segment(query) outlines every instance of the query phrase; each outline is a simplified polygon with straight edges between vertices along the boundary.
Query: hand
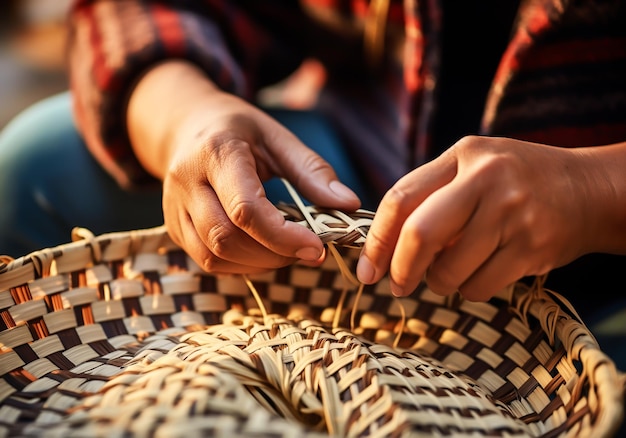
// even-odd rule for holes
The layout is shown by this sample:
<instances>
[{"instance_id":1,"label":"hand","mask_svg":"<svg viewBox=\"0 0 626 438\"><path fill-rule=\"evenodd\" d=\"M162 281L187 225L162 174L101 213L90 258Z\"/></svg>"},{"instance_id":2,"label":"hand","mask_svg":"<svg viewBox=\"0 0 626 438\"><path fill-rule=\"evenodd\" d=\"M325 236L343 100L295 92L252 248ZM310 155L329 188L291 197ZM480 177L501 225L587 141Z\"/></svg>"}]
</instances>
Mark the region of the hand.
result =
<instances>
[{"instance_id":1,"label":"hand","mask_svg":"<svg viewBox=\"0 0 626 438\"><path fill-rule=\"evenodd\" d=\"M253 273L286 265L300 259L313 262L323 255L323 244L315 234L300 225L285 220L282 215L265 196L262 181L274 176L281 176L292 182L305 198L316 204L345 209L357 209L361 203L354 193L340 183L331 167L318 155L306 147L289 131L265 113L241 99L218 89L196 68L183 63L171 63L152 72L140 83L128 109L135 118L134 130L130 130L134 149L143 165L163 181L163 207L165 223L172 238L205 270L217 273ZM148 105L155 89L162 100L164 88L173 101L159 104L170 108L161 120L145 116L140 110L151 111ZM161 134L153 132L160 126L169 126ZM169 94L167 87L177 88Z\"/></svg>"},{"instance_id":2,"label":"hand","mask_svg":"<svg viewBox=\"0 0 626 438\"><path fill-rule=\"evenodd\" d=\"M486 300L501 289L525 276L543 274L588 252L604 250L622 252L626 249L623 226L625 190L623 186L624 144L594 148L564 149L503 138L465 137L435 160L407 174L383 198L369 232L357 269L358 278L365 283L375 283L389 270L392 292L399 297L410 294L423 279L434 292L445 295L458 291L470 300Z\"/></svg>"}]
</instances>

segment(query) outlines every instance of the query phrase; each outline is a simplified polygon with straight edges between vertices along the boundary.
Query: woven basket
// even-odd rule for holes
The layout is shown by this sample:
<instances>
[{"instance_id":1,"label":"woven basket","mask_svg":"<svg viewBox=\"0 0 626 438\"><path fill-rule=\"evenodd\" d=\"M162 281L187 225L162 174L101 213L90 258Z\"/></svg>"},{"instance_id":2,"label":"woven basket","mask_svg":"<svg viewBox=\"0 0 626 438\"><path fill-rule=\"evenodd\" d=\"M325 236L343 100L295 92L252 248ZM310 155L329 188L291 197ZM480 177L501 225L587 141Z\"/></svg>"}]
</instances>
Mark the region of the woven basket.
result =
<instances>
[{"instance_id":1,"label":"woven basket","mask_svg":"<svg viewBox=\"0 0 626 438\"><path fill-rule=\"evenodd\" d=\"M72 242L0 264L0 436L143 436L147 437L246 436L299 437L322 436L546 436L612 436L622 423L623 377L581 321L560 300L538 287L512 286L486 303L469 302L457 296L441 297L421 286L406 299L393 298L386 279L372 286L355 285L352 271L374 214L363 210L351 215L310 207L303 211L280 204L285 217L316 230L331 252L322 266L315 268L294 265L256 276L217 276L202 271L169 237L164 227L94 236L85 230L75 229Z\"/></svg>"}]
</instances>

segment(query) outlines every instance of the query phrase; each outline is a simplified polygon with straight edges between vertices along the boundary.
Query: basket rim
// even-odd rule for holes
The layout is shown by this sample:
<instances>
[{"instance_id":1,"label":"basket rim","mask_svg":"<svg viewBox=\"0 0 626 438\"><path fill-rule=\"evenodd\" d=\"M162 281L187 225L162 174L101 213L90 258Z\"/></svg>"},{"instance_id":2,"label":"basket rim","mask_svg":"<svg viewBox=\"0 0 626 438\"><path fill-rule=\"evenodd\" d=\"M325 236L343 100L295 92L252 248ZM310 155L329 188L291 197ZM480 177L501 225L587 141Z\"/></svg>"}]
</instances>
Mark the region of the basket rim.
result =
<instances>
[{"instance_id":1,"label":"basket rim","mask_svg":"<svg viewBox=\"0 0 626 438\"><path fill-rule=\"evenodd\" d=\"M596 386L598 392L602 394L600 415L593 432L605 437L614 432L622 421L624 413L624 386L626 382L626 374L617 368L614 362L600 348L592 333L574 311L564 309L563 302L568 303L565 298L551 291L516 284L496 295L494 299L507 301L520 312L520 321L533 317L542 323L546 336L553 341L558 340L563 343L565 349L581 362L590 384ZM181 250L170 238L165 225L146 229L112 232L95 235L85 228L76 228L72 234L72 241L54 247L42 249L12 260L3 259L0 263L0 295L13 287L43 279L59 272L68 272L80 266L92 266L130 256ZM327 242L333 244L338 241L347 248L360 248L374 212L361 210L354 216L350 217L353 226L325 229ZM336 225L332 210L322 209L311 206L308 211L316 217L322 217L321 222L327 228L329 221ZM306 219L293 214L292 210L285 210L285 215L305 226L310 226ZM353 233L350 239L341 241L347 228ZM464 300L459 296L455 305L461 304Z\"/></svg>"}]
</instances>

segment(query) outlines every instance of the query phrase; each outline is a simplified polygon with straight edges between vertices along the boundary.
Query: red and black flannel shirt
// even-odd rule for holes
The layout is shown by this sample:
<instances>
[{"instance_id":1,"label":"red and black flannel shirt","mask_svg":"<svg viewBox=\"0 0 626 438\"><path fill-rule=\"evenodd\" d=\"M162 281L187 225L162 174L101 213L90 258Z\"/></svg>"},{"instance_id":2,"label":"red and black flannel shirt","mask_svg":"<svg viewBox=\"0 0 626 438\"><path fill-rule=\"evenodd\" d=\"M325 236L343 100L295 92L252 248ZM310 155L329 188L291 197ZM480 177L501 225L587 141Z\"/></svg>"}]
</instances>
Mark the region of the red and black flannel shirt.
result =
<instances>
[{"instance_id":1,"label":"red and black flannel shirt","mask_svg":"<svg viewBox=\"0 0 626 438\"><path fill-rule=\"evenodd\" d=\"M354 154L355 162L381 193L408 170L433 158L430 142L440 70L441 0L391 0L386 17L384 58L373 68L363 44L363 24L370 10L369 0L292 0L270 1L248 0L83 0L75 2L70 15L70 80L77 124L93 154L123 187L139 186L152 180L135 159L125 130L125 108L131 89L144 70L167 58L183 58L198 64L221 88L253 101L261 88L287 77L307 56L319 59L328 70L328 81L320 99L320 109L327 113ZM505 136L567 147L602 145L626 140L626 1L617 0L522 0L507 48L502 57L486 101L480 134Z\"/></svg>"}]
</instances>

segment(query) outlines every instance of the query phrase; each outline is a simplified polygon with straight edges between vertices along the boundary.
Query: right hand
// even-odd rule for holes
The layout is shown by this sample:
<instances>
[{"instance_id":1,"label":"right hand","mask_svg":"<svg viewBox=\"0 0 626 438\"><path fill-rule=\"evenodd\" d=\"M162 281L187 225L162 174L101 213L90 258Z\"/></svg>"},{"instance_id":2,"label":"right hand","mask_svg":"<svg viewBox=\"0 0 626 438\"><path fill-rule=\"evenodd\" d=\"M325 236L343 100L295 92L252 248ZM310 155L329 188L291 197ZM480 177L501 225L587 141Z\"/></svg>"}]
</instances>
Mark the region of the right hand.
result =
<instances>
[{"instance_id":1,"label":"right hand","mask_svg":"<svg viewBox=\"0 0 626 438\"><path fill-rule=\"evenodd\" d=\"M504 287L525 276L542 275L585 254L596 252L626 254L626 183L623 177L626 160L626 143L584 148L561 148L506 138L473 136L462 139L437 158L405 175L384 196L370 230L356 270L359 278L364 283L377 283L385 273L389 273L392 293L406 297L424 279L432 291L445 296L457 291L472 301L486 300Z\"/></svg>"},{"instance_id":2,"label":"right hand","mask_svg":"<svg viewBox=\"0 0 626 438\"><path fill-rule=\"evenodd\" d=\"M314 204L348 210L357 209L361 203L354 193L338 181L337 176L328 163L298 140L293 134L268 115L240 98L217 89L201 72L191 65L180 62L154 68L137 86L129 107L129 121L135 118L135 130L129 128L135 152L145 168L163 181L163 208L165 223L172 238L205 270L217 273L253 273L284 266L298 260L316 262L323 254L323 244L315 234L302 226L286 220L265 195L262 182L274 176L282 177L293 183L300 193ZM160 103L161 115L158 107L147 108L156 89L163 100L163 86L172 88L172 101ZM140 113L142 109L157 115L157 119ZM162 132L161 136L151 128Z\"/></svg>"}]
</instances>

